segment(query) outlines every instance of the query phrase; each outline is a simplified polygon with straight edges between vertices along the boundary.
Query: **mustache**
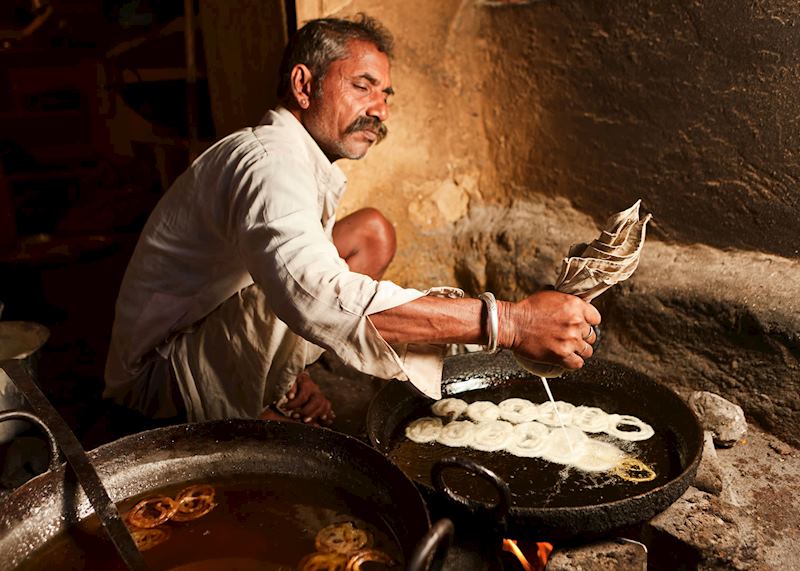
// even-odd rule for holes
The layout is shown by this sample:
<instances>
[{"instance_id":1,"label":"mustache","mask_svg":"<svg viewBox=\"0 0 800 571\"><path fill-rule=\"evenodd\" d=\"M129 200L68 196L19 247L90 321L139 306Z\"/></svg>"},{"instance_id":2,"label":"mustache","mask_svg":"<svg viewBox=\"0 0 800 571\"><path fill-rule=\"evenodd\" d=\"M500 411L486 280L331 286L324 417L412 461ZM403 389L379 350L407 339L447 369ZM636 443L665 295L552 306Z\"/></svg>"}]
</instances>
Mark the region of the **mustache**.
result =
<instances>
[{"instance_id":1,"label":"mustache","mask_svg":"<svg viewBox=\"0 0 800 571\"><path fill-rule=\"evenodd\" d=\"M376 144L381 142L388 134L388 128L378 119L374 117L363 116L359 117L348 126L345 132L347 134L353 133L357 131L368 130L376 134L377 136Z\"/></svg>"}]
</instances>

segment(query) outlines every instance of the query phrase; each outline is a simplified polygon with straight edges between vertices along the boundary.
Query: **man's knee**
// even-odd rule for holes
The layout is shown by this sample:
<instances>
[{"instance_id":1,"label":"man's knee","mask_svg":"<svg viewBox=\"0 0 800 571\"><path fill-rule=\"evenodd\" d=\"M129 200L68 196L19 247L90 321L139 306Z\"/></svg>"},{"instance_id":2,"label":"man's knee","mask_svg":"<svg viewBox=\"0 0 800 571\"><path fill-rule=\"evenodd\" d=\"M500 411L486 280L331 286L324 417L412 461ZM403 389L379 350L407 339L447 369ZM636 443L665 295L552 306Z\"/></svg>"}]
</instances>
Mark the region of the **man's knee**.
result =
<instances>
[{"instance_id":1,"label":"man's knee","mask_svg":"<svg viewBox=\"0 0 800 571\"><path fill-rule=\"evenodd\" d=\"M396 235L392 223L378 210L374 208L364 208L349 215L337 222L334 228L333 235L334 242L342 258L346 260L351 270L366 274L378 279L386 269L394 257L396 250Z\"/></svg>"},{"instance_id":2,"label":"man's knee","mask_svg":"<svg viewBox=\"0 0 800 571\"><path fill-rule=\"evenodd\" d=\"M396 233L393 224L378 210L374 208L366 208L358 212L363 212L363 223L366 233L367 245L374 248L379 256L384 259L386 266L390 263L396 252Z\"/></svg>"}]
</instances>

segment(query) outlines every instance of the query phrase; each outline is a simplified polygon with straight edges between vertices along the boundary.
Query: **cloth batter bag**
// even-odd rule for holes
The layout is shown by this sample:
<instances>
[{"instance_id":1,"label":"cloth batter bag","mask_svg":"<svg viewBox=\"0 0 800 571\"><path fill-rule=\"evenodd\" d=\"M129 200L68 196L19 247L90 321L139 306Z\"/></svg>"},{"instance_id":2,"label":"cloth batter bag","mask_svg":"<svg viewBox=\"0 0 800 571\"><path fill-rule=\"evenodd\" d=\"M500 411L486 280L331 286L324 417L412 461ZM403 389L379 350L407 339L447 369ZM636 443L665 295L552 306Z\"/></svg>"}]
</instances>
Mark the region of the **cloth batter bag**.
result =
<instances>
[{"instance_id":1,"label":"cloth batter bag","mask_svg":"<svg viewBox=\"0 0 800 571\"><path fill-rule=\"evenodd\" d=\"M646 226L651 218L650 213L641 219L639 213L641 199L629 208L614 215L608 219L600 236L589 244L580 244L572 248L562 264L555 286L556 291L571 294L590 302L612 286L629 278L637 268L645 240ZM560 366L532 361L518 356L517 360L525 369L538 376L551 378L560 376L565 370Z\"/></svg>"}]
</instances>

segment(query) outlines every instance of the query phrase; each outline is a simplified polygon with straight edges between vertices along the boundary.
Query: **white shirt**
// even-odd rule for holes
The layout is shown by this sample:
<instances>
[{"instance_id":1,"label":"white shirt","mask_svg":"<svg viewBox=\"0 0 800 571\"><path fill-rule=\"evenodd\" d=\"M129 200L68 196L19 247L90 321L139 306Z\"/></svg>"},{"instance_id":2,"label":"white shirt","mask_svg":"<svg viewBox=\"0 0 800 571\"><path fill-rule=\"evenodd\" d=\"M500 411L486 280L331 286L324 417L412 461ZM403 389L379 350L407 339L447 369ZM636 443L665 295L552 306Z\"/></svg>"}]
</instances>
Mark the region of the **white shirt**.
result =
<instances>
[{"instance_id":1,"label":"white shirt","mask_svg":"<svg viewBox=\"0 0 800 571\"><path fill-rule=\"evenodd\" d=\"M154 350L168 358L173 337L214 310L225 300L255 281L266 291L272 310L290 329L310 342L336 353L345 363L368 374L411 381L425 394L440 399L441 359L431 364L429 351L419 373L412 354L398 353L384 341L367 316L411 301L429 293L406 288L350 271L331 241L336 210L347 181L341 170L329 161L299 121L286 108L270 111L259 126L238 131L222 139L200 156L161 199L144 227L120 288L106 369L106 396L119 396L132 389Z\"/></svg>"}]
</instances>

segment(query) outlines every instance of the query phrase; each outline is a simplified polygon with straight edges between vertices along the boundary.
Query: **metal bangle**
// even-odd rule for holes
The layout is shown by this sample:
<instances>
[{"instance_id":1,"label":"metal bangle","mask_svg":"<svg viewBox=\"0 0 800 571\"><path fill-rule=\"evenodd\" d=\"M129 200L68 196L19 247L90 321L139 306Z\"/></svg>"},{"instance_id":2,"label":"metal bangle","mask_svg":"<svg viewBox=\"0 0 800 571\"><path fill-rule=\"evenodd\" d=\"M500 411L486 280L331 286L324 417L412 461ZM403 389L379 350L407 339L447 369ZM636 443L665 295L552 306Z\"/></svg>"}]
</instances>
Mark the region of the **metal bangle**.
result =
<instances>
[{"instance_id":1,"label":"metal bangle","mask_svg":"<svg viewBox=\"0 0 800 571\"><path fill-rule=\"evenodd\" d=\"M484 292L477 297L486 304L487 314L487 319L488 343L484 346L484 350L491 354L497 353L499 350L498 344L499 324L498 309L495 296L490 292Z\"/></svg>"}]
</instances>

